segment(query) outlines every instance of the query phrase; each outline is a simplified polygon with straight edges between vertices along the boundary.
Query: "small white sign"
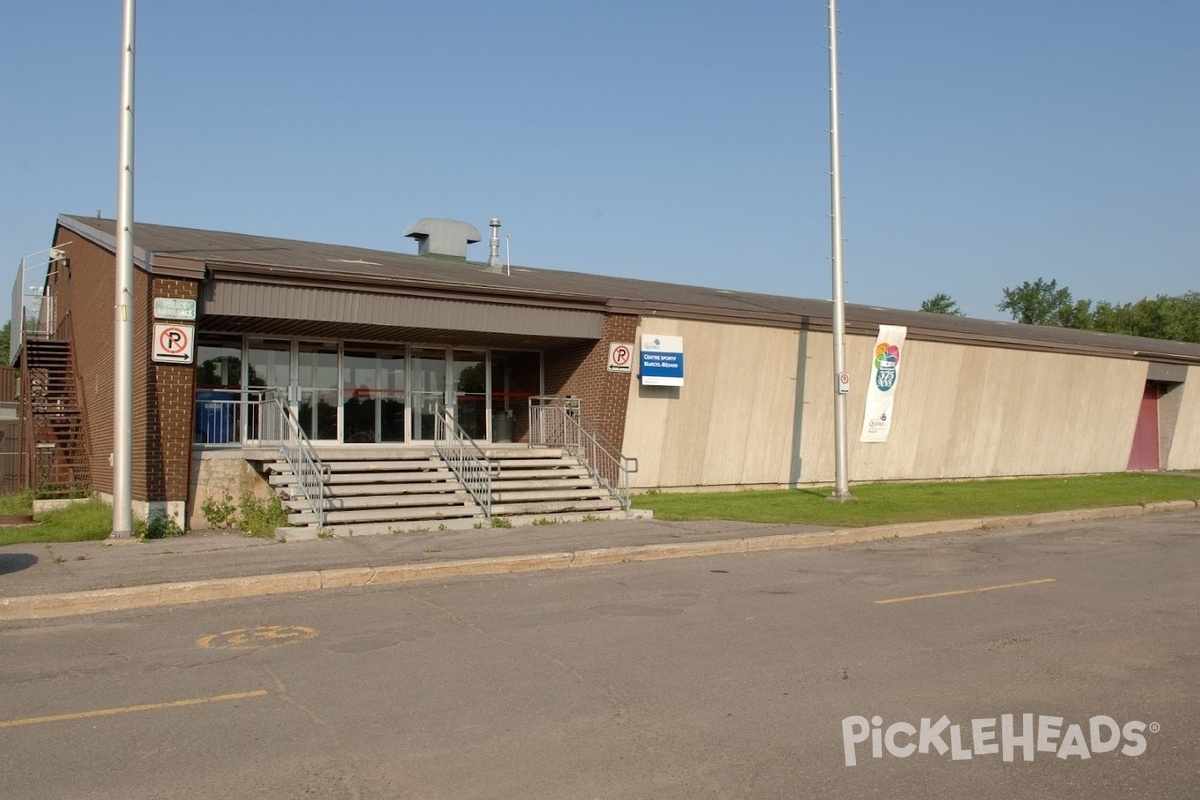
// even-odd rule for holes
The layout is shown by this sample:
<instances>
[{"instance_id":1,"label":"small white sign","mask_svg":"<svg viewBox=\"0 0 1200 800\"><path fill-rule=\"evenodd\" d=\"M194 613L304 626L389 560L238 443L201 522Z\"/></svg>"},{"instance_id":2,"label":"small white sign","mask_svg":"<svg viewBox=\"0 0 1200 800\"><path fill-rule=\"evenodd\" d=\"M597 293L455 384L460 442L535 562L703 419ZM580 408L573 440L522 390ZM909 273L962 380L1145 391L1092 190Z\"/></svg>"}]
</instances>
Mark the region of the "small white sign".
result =
<instances>
[{"instance_id":1,"label":"small white sign","mask_svg":"<svg viewBox=\"0 0 1200 800\"><path fill-rule=\"evenodd\" d=\"M197 305L195 300L174 299L166 298L154 298L154 316L161 319L190 321L196 319Z\"/></svg>"},{"instance_id":2,"label":"small white sign","mask_svg":"<svg viewBox=\"0 0 1200 800\"><path fill-rule=\"evenodd\" d=\"M850 373L842 372L837 374L837 394L842 395L846 395L850 394Z\"/></svg>"},{"instance_id":3,"label":"small white sign","mask_svg":"<svg viewBox=\"0 0 1200 800\"><path fill-rule=\"evenodd\" d=\"M169 323L155 323L154 328L153 351L153 361L161 363L189 364L193 363L194 338L194 326L189 324Z\"/></svg>"},{"instance_id":4,"label":"small white sign","mask_svg":"<svg viewBox=\"0 0 1200 800\"><path fill-rule=\"evenodd\" d=\"M615 342L609 344L609 351L607 368L609 372L628 373L632 373L632 363L634 348L633 343L619 343Z\"/></svg>"}]
</instances>

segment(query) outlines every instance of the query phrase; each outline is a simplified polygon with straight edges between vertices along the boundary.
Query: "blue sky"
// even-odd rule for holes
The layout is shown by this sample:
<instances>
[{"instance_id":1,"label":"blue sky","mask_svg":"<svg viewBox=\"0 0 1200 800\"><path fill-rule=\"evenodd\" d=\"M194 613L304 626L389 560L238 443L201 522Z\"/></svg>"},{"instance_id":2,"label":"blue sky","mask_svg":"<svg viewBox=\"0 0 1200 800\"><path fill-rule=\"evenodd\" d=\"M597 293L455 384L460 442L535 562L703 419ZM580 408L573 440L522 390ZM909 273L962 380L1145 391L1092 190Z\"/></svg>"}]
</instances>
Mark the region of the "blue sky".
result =
<instances>
[{"instance_id":1,"label":"blue sky","mask_svg":"<svg viewBox=\"0 0 1200 800\"><path fill-rule=\"evenodd\" d=\"M416 252L403 228L426 215L466 219L482 229L498 215L516 264L806 297L830 297L826 6L818 0L734 2L643 0L396 3L361 0L209 0L189 3L141 1L137 18L136 219L143 221ZM1075 297L1118 302L1200 289L1200 155L1200 4L1192 0L913 0L843 0L839 3L846 301L913 310L937 291L949 293L970 316L998 319L1002 288L1043 277L1070 287ZM0 9L0 280L9 288L21 255L48 248L58 212L115 216L121 1L12 2ZM486 242L469 253L486 261Z\"/></svg>"}]
</instances>

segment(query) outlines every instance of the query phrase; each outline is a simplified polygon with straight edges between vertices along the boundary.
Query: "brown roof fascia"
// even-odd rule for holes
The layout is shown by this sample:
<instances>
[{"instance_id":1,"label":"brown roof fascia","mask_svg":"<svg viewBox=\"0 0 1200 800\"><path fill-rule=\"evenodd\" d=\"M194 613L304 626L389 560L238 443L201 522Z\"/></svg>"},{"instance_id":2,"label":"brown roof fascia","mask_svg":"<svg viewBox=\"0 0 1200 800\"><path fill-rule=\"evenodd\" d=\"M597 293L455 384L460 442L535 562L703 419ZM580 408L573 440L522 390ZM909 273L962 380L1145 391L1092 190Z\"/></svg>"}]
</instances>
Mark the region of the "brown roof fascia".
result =
<instances>
[{"instance_id":1,"label":"brown roof fascia","mask_svg":"<svg viewBox=\"0 0 1200 800\"><path fill-rule=\"evenodd\" d=\"M156 275L185 278L196 280L203 280L206 275L206 267L205 262L199 260L151 254L150 263L150 271Z\"/></svg>"}]
</instances>

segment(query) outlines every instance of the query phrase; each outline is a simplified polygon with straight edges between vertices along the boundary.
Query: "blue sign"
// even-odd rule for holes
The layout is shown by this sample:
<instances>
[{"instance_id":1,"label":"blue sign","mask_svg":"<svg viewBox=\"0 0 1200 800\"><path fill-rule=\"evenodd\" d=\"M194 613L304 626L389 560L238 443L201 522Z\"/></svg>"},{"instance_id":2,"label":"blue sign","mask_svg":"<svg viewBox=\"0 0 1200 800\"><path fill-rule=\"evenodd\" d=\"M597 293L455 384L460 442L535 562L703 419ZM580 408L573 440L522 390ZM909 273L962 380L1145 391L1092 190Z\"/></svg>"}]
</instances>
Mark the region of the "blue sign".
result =
<instances>
[{"instance_id":1,"label":"blue sign","mask_svg":"<svg viewBox=\"0 0 1200 800\"><path fill-rule=\"evenodd\" d=\"M682 337L674 336L659 336L644 333L642 340L639 377L643 386L683 386L684 362Z\"/></svg>"}]
</instances>

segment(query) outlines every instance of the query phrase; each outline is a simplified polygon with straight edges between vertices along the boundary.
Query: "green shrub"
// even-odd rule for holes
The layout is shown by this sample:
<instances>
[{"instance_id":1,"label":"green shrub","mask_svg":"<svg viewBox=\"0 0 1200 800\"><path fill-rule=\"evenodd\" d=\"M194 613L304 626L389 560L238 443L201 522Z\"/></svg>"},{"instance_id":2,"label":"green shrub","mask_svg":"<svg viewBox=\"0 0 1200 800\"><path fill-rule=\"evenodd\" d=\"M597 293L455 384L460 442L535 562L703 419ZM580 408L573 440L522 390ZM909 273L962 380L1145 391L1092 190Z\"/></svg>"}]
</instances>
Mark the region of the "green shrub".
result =
<instances>
[{"instance_id":1,"label":"green shrub","mask_svg":"<svg viewBox=\"0 0 1200 800\"><path fill-rule=\"evenodd\" d=\"M207 522L214 528L229 528L234 526L237 520L238 507L233 503L230 495L227 490L220 499L210 496L201 504L201 511Z\"/></svg>"},{"instance_id":2,"label":"green shrub","mask_svg":"<svg viewBox=\"0 0 1200 800\"><path fill-rule=\"evenodd\" d=\"M180 537L184 535L184 531L173 518L160 512L154 512L147 520L135 519L134 524L134 534L141 540L147 540Z\"/></svg>"},{"instance_id":3,"label":"green shrub","mask_svg":"<svg viewBox=\"0 0 1200 800\"><path fill-rule=\"evenodd\" d=\"M238 507L237 526L250 535L263 538L274 538L275 529L287 525L287 514L279 497L273 494L265 500L257 497L249 490L242 493Z\"/></svg>"}]
</instances>

